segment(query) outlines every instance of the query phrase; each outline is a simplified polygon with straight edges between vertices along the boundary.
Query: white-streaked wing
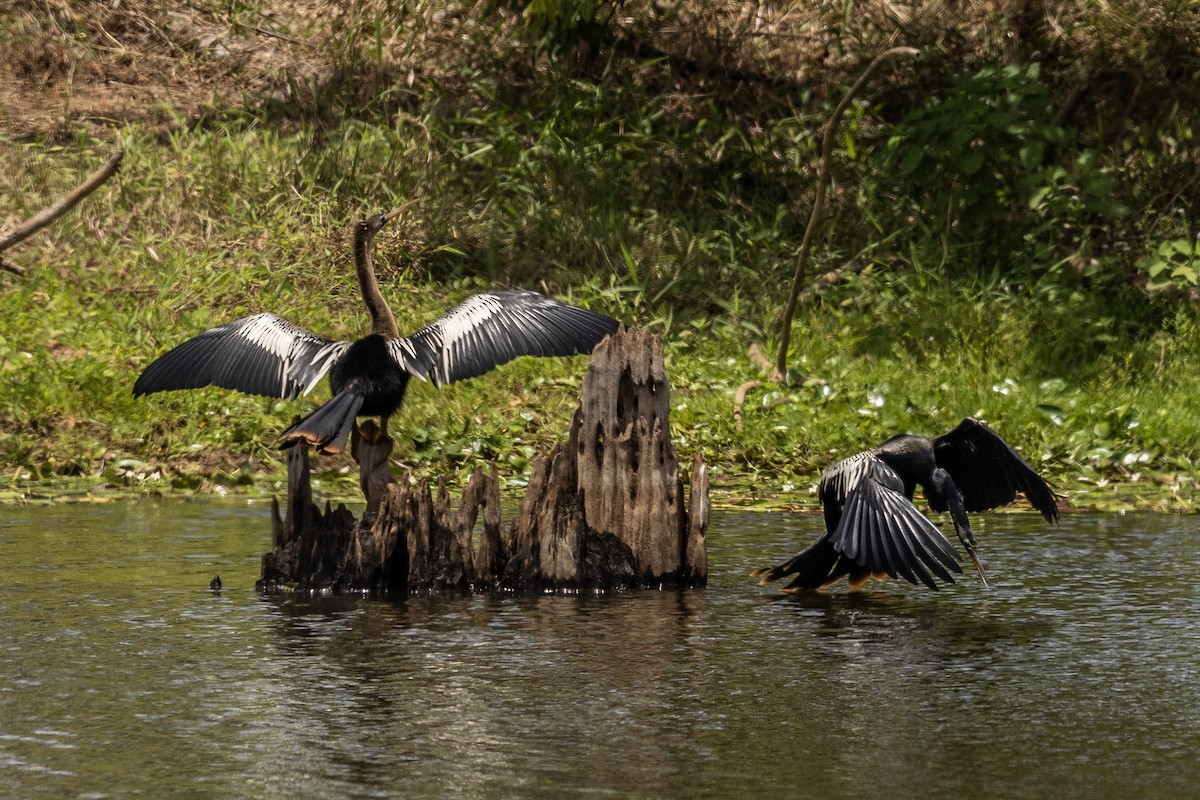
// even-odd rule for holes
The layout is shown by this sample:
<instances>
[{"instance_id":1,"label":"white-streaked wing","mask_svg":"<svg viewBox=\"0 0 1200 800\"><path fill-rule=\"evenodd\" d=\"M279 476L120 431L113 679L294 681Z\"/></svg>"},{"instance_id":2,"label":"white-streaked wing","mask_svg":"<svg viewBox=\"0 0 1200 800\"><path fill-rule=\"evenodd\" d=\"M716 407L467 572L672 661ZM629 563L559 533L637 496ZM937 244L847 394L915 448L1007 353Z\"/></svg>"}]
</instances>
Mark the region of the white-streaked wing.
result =
<instances>
[{"instance_id":1,"label":"white-streaked wing","mask_svg":"<svg viewBox=\"0 0 1200 800\"><path fill-rule=\"evenodd\" d=\"M472 295L447 314L408 338L391 343L391 351L401 366L416 375L429 377L439 385L480 375L519 356L566 356L591 352L604 337L616 332L619 323L603 315L551 299L531 291L499 291Z\"/></svg>"},{"instance_id":2,"label":"white-streaked wing","mask_svg":"<svg viewBox=\"0 0 1200 800\"><path fill-rule=\"evenodd\" d=\"M937 586L930 572L947 582L954 582L949 572L960 572L957 555L943 535L911 502L903 493L903 482L888 465L871 452L858 454L833 465L822 478L822 499L844 504L836 529L830 531L829 540L835 550L871 572L884 572L894 577L898 576L915 584L919 581L936 590Z\"/></svg>"},{"instance_id":3,"label":"white-streaked wing","mask_svg":"<svg viewBox=\"0 0 1200 800\"><path fill-rule=\"evenodd\" d=\"M137 379L133 391L135 396L170 390L191 389L212 385L253 394L291 399L310 391L349 346L350 342L335 342L307 331L274 314L264 313L241 318L210 329L168 351L149 365Z\"/></svg>"},{"instance_id":4,"label":"white-streaked wing","mask_svg":"<svg viewBox=\"0 0 1200 800\"><path fill-rule=\"evenodd\" d=\"M389 339L387 345L391 357L399 366L410 374L424 381L431 368L429 354L426 348L418 348L413 340L409 338Z\"/></svg>"},{"instance_id":5,"label":"white-streaked wing","mask_svg":"<svg viewBox=\"0 0 1200 800\"><path fill-rule=\"evenodd\" d=\"M895 477L895 488L899 491L903 491L903 483L872 451L864 451L835 462L823 472L819 488L819 495L824 506L834 503L839 507L843 506L847 497L875 466L884 466L879 479L886 480L889 473Z\"/></svg>"}]
</instances>

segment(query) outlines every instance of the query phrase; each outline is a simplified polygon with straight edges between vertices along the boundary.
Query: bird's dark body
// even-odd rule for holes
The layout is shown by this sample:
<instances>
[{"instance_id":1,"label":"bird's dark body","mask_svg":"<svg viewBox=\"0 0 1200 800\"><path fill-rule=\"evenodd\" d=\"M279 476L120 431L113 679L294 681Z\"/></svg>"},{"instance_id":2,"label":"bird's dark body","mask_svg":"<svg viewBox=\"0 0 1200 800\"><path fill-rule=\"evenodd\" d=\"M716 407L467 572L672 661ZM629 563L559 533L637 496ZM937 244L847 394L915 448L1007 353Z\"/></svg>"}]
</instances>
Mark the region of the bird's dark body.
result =
<instances>
[{"instance_id":1,"label":"bird's dark body","mask_svg":"<svg viewBox=\"0 0 1200 800\"><path fill-rule=\"evenodd\" d=\"M875 454L896 472L904 484L904 495L911 499L921 476L932 475L937 467L934 455L933 440L926 437L905 434L893 437L874 450Z\"/></svg>"},{"instance_id":2,"label":"bird's dark body","mask_svg":"<svg viewBox=\"0 0 1200 800\"><path fill-rule=\"evenodd\" d=\"M390 416L401 407L410 377L409 373L400 367L390 355L386 338L377 334L371 334L352 343L343 356L331 366L329 376L332 393L336 395L347 388L362 396L362 404L358 411L359 416Z\"/></svg>"},{"instance_id":3,"label":"bird's dark body","mask_svg":"<svg viewBox=\"0 0 1200 800\"><path fill-rule=\"evenodd\" d=\"M953 583L951 572L961 572L957 556L941 532L911 504L915 489L919 484L932 511L949 511L959 537L983 578L983 568L975 553L975 543L966 511L981 511L1011 502L1021 490L1049 523L1057 518L1056 500L1048 486L1016 452L984 423L968 418L950 432L937 438L909 435L897 435L876 448L843 459L824 471L819 489L827 532L800 554L779 565L752 573L764 582L794 574L786 590L817 589L846 576L854 587L871 577L899 577L937 589L936 578Z\"/></svg>"}]
</instances>

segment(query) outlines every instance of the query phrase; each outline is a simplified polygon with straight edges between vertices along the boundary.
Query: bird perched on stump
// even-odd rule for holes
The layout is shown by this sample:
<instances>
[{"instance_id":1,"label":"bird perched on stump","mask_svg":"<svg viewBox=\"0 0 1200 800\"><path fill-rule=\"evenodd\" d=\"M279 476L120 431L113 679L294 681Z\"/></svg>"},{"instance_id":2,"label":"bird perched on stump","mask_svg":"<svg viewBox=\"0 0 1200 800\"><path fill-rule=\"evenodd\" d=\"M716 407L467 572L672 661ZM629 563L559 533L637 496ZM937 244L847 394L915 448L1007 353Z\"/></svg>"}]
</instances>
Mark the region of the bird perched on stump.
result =
<instances>
[{"instance_id":1,"label":"bird perched on stump","mask_svg":"<svg viewBox=\"0 0 1200 800\"><path fill-rule=\"evenodd\" d=\"M328 372L333 398L283 432L281 446L303 441L331 454L343 450L357 416L379 416L384 436L388 419L401 405L410 377L429 378L436 386L482 374L519 356L566 356L591 352L602 339L618 330L618 323L606 316L527 291L497 291L471 295L449 313L408 337L400 337L393 315L380 291L370 256L374 237L397 212L372 216L356 226L354 237L355 265L360 291L372 322L371 332L358 340L337 341L315 334L269 312L247 316L208 330L166 352L148 366L134 384L135 397L168 390L190 389L213 385L256 395L293 399L312 390Z\"/></svg>"},{"instance_id":2,"label":"bird perched on stump","mask_svg":"<svg viewBox=\"0 0 1200 800\"><path fill-rule=\"evenodd\" d=\"M794 574L784 591L814 590L846 577L854 589L870 578L898 577L938 590L937 578L953 584L952 573L961 573L958 556L948 540L911 502L916 484L920 484L930 508L938 512L949 511L957 534L986 587L987 581L966 513L990 509L1013 502L1019 490L1050 524L1058 519L1056 499L1048 485L1012 447L982 421L967 417L953 430L936 438L908 435L897 435L878 447L838 461L823 473L819 488L827 532L804 551L782 564L750 573L764 583Z\"/></svg>"}]
</instances>

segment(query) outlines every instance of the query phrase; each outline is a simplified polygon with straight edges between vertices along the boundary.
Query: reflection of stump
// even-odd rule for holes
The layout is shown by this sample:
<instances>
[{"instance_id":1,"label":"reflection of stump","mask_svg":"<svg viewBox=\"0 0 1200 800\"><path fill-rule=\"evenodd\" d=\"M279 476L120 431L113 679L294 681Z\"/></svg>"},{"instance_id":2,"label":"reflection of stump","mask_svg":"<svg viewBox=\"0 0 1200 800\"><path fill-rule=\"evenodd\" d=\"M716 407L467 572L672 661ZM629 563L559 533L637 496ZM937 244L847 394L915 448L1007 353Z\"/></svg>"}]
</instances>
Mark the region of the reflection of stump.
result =
<instances>
[{"instance_id":1,"label":"reflection of stump","mask_svg":"<svg viewBox=\"0 0 1200 800\"><path fill-rule=\"evenodd\" d=\"M453 589L536 589L599 590L642 587L703 586L707 575L705 540L709 504L706 466L698 453L692 464L690 495L685 509L683 484L669 434L669 393L659 340L646 331L629 331L604 340L594 351L567 442L538 459L510 535L502 538L497 475L477 471L466 484L457 513L452 512L444 478L434 498L427 482L394 481L387 463L393 442L370 421L355 433L351 450L360 464L360 482L369 503L360 522L343 506L322 513L312 504L306 445L288 448L289 477L286 517L280 519L277 503L273 509L273 551L264 556L260 588L271 590L294 584L302 590L418 592ZM473 536L481 505L484 512L482 532Z\"/></svg>"}]
</instances>

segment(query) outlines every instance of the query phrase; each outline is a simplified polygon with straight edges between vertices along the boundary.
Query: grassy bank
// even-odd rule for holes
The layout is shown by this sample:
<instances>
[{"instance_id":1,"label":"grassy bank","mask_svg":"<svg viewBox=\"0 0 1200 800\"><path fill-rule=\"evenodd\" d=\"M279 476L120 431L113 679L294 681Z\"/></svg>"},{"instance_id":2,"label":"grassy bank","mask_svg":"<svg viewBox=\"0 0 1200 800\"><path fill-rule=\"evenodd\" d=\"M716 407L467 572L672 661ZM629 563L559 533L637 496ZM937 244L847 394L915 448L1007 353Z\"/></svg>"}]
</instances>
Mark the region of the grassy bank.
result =
<instances>
[{"instance_id":1,"label":"grassy bank","mask_svg":"<svg viewBox=\"0 0 1200 800\"><path fill-rule=\"evenodd\" d=\"M122 132L128 156L119 179L90 198L69 223L54 227L21 253L29 276L9 279L0 301L6 324L0 348L0 445L10 491L24 481L68 476L135 489L272 488L282 472L273 437L312 401L282 402L211 390L133 399L129 390L138 371L163 350L213 324L259 310L273 310L317 332L348 337L363 331L364 318L350 272L346 229L356 218L421 194L415 185L377 178L396 173L388 129L348 125L342 145L311 158L311 131L267 135L246 120L161 141L134 128ZM775 294L732 300L716 314L649 297L624 261L574 276L564 264L544 289L663 334L674 395L674 436L685 453L699 448L716 468L716 485L739 502L811 503L811 484L828 461L902 431L940 433L968 413L988 419L1082 505L1184 508L1192 497L1200 432L1200 329L1184 309L1146 339L1121 332L1094 296L973 287L915 271L865 271L805 306L797 322L792 362L797 383L751 391L740 432L733 423L733 395L739 383L763 377L745 353L781 299ZM584 366L577 361L520 361L477 380L441 389L416 384L398 421L398 461L427 475L467 469L494 459L517 486L533 454L563 437ZM495 283L486 250L471 252L447 232L454 220L431 219L419 206L380 239L380 273L402 326L416 329L470 291ZM60 148L9 143L3 173L30 210L76 181L106 152L99 145ZM364 183L341 191L318 191L319 171ZM352 482L335 483L346 459L328 457L326 479L349 494ZM731 268L751 269L732 249Z\"/></svg>"},{"instance_id":2,"label":"grassy bank","mask_svg":"<svg viewBox=\"0 0 1200 800\"><path fill-rule=\"evenodd\" d=\"M737 386L765 376L746 354L753 341L770 353L802 232L819 126L829 103L818 94L797 105L795 87L758 86L751 98L725 88L704 97L665 82L663 61L609 60L522 60L502 48L457 61L439 49L438 69L413 76L414 46L367 35L382 17L370 17L337 42L298 37L327 78L288 100L267 83L253 103L216 92L197 115L133 119L0 136L2 226L30 215L79 181L119 145L127 150L122 172L65 219L8 255L26 274L0 273L0 498L58 493L57 483L135 491L276 491L283 471L273 440L291 419L328 395L287 403L211 390L133 399L129 390L139 371L163 350L216 323L268 309L325 336L353 337L366 325L349 266L348 226L415 197L419 202L379 239L381 280L402 328L414 330L472 291L500 285L536 288L663 334L672 386L674 438L683 452L703 451L722 501L811 505L816 477L830 461L903 431L939 434L967 414L985 417L1079 507L1190 510L1200 476L1200 328L1194 319L1192 257L1173 244L1188 240L1188 214L1158 213L1189 206L1195 187L1162 177L1195 157L1193 132L1177 117L1127 119L1127 132L1155 130L1160 138L1131 147L1049 119L1069 86L1055 83L1054 70L922 64L918 74L960 120L971 96L995 97L961 151L948 150L949 121L895 86L853 114L839 145L832 217L819 234L814 272L838 271L803 302L793 333L789 381L751 391L739 431L732 410ZM521 486L533 454L564 437L585 364L580 360L518 362L476 380L438 390L415 385L394 425L397 462L422 474L460 473L495 459L511 487ZM345 457L320 460L326 491L354 495ZM247 19L211 15L246 34ZM192 55L207 70L216 56Z\"/></svg>"}]
</instances>

